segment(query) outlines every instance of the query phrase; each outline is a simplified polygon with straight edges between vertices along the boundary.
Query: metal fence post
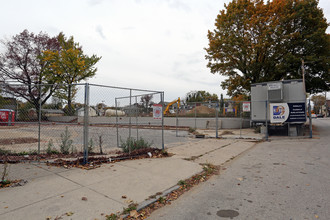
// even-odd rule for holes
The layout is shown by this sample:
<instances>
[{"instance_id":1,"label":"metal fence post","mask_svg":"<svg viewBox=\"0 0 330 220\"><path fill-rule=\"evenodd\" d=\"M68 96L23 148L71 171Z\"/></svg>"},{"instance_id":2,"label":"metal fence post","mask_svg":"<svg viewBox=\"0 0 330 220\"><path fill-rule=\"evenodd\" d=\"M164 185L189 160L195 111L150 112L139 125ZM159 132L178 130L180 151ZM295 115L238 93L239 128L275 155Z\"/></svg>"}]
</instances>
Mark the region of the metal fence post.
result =
<instances>
[{"instance_id":1,"label":"metal fence post","mask_svg":"<svg viewBox=\"0 0 330 220\"><path fill-rule=\"evenodd\" d=\"M118 122L118 109L117 98L115 98L115 102L116 116L116 130L117 144L118 149L119 147L119 137Z\"/></svg>"},{"instance_id":2,"label":"metal fence post","mask_svg":"<svg viewBox=\"0 0 330 220\"><path fill-rule=\"evenodd\" d=\"M132 89L130 89L130 95L129 100L130 98L129 103L129 138L131 138L131 120L132 106L131 102L132 94Z\"/></svg>"},{"instance_id":3,"label":"metal fence post","mask_svg":"<svg viewBox=\"0 0 330 220\"><path fill-rule=\"evenodd\" d=\"M162 111L161 115L162 113L162 150L164 150L164 111L163 113L164 107L164 92L163 92L159 95L161 95Z\"/></svg>"},{"instance_id":4,"label":"metal fence post","mask_svg":"<svg viewBox=\"0 0 330 220\"><path fill-rule=\"evenodd\" d=\"M38 120L38 154L40 154L40 150L41 134L41 116L42 118L41 109L42 107L41 102L42 104L41 95L41 86L39 83L39 105Z\"/></svg>"},{"instance_id":5,"label":"metal fence post","mask_svg":"<svg viewBox=\"0 0 330 220\"><path fill-rule=\"evenodd\" d=\"M195 131L197 128L197 113L196 106L197 108L197 103L195 103L194 111L195 115Z\"/></svg>"},{"instance_id":6,"label":"metal fence post","mask_svg":"<svg viewBox=\"0 0 330 220\"><path fill-rule=\"evenodd\" d=\"M139 139L138 126L138 111L137 100L137 96L135 96L135 101L136 105L135 110L136 115L135 113L136 117L136 127L137 137L137 141Z\"/></svg>"},{"instance_id":7,"label":"metal fence post","mask_svg":"<svg viewBox=\"0 0 330 220\"><path fill-rule=\"evenodd\" d=\"M179 125L178 116L178 111L179 111L178 107L178 103L176 103L177 107L176 116L176 137L178 137L178 123Z\"/></svg>"},{"instance_id":8,"label":"metal fence post","mask_svg":"<svg viewBox=\"0 0 330 220\"><path fill-rule=\"evenodd\" d=\"M266 103L266 113L265 117L266 121L266 131L265 138L267 142L268 140L268 100L264 103Z\"/></svg>"},{"instance_id":9,"label":"metal fence post","mask_svg":"<svg viewBox=\"0 0 330 220\"><path fill-rule=\"evenodd\" d=\"M242 116L243 118L243 112L242 111L243 107L243 103L241 101L240 103L240 138L242 138L242 130L243 124L242 126L243 121Z\"/></svg>"},{"instance_id":10,"label":"metal fence post","mask_svg":"<svg viewBox=\"0 0 330 220\"><path fill-rule=\"evenodd\" d=\"M216 109L216 116L215 114L216 118L216 138L218 138L218 112L219 102L216 102L216 106L215 111Z\"/></svg>"},{"instance_id":11,"label":"metal fence post","mask_svg":"<svg viewBox=\"0 0 330 220\"><path fill-rule=\"evenodd\" d=\"M131 122L132 106L131 102L132 94L132 89L130 89L130 93L129 100L130 98L129 103L129 139L131 139ZM129 145L129 155L131 152L131 145Z\"/></svg>"},{"instance_id":12,"label":"metal fence post","mask_svg":"<svg viewBox=\"0 0 330 220\"><path fill-rule=\"evenodd\" d=\"M309 119L309 130L310 136L308 137L312 138L312 120L311 113L311 109L310 98L309 101L308 107Z\"/></svg>"},{"instance_id":13,"label":"metal fence post","mask_svg":"<svg viewBox=\"0 0 330 220\"><path fill-rule=\"evenodd\" d=\"M84 155L83 162L84 164L88 163L88 147L89 131L88 133L89 125L89 85L87 82L85 85L85 89L84 106L84 141L83 140L84 148Z\"/></svg>"}]
</instances>

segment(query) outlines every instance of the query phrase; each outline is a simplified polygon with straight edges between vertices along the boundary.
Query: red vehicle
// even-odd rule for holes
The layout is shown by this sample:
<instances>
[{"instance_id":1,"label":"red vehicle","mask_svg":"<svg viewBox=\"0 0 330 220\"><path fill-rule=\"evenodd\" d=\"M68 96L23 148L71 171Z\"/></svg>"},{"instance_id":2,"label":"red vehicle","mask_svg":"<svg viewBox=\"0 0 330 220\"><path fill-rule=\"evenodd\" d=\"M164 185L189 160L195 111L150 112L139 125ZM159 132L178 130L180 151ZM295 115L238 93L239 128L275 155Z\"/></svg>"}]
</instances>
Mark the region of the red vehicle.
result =
<instances>
[{"instance_id":1,"label":"red vehicle","mask_svg":"<svg viewBox=\"0 0 330 220\"><path fill-rule=\"evenodd\" d=\"M15 111L10 109L0 109L0 126L9 126L14 125L15 119Z\"/></svg>"}]
</instances>

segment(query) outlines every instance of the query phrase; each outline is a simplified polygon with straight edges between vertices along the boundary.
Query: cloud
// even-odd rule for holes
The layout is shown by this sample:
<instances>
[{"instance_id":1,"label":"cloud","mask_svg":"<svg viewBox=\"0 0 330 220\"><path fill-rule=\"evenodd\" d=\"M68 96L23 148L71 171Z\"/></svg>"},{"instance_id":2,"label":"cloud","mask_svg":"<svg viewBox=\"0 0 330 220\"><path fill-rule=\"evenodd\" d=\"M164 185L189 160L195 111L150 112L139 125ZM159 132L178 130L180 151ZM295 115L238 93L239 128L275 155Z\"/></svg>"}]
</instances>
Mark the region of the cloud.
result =
<instances>
[{"instance_id":1,"label":"cloud","mask_svg":"<svg viewBox=\"0 0 330 220\"><path fill-rule=\"evenodd\" d=\"M169 0L167 1L170 8L174 8L179 10L183 10L187 12L192 10L191 9L187 4L186 4L181 1L177 0Z\"/></svg>"},{"instance_id":2,"label":"cloud","mask_svg":"<svg viewBox=\"0 0 330 220\"><path fill-rule=\"evenodd\" d=\"M106 38L103 32L103 30L102 25L101 27L100 25L96 27L96 31L99 35L101 38L105 40Z\"/></svg>"},{"instance_id":3,"label":"cloud","mask_svg":"<svg viewBox=\"0 0 330 220\"><path fill-rule=\"evenodd\" d=\"M136 28L132 26L128 26L126 27L122 27L121 30L130 31L128 30L133 30Z\"/></svg>"},{"instance_id":4,"label":"cloud","mask_svg":"<svg viewBox=\"0 0 330 220\"><path fill-rule=\"evenodd\" d=\"M88 2L90 6L94 6L102 3L104 1L102 0L89 0Z\"/></svg>"}]
</instances>

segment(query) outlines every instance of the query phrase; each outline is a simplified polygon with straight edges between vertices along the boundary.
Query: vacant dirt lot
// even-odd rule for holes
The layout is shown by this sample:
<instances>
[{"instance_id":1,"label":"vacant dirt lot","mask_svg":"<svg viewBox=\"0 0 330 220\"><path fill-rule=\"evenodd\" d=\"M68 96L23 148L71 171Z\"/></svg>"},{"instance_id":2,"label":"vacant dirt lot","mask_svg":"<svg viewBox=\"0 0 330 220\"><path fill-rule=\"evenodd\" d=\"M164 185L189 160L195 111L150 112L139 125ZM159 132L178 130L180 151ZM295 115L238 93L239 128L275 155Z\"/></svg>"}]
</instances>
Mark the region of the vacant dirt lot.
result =
<instances>
[{"instance_id":1,"label":"vacant dirt lot","mask_svg":"<svg viewBox=\"0 0 330 220\"><path fill-rule=\"evenodd\" d=\"M153 143L152 147L161 148L162 146L162 131L159 129L153 129L119 128L117 131L116 127L103 125L101 126L89 126L89 142L93 145L96 152L99 148L100 142L104 151L111 150L117 147L117 143L120 144L130 136L136 138L142 138L150 143ZM4 126L0 127L0 149L9 150L17 152L38 150L38 124L16 124L15 126L7 127ZM40 147L41 151L45 151L52 142L54 147L52 148L59 149L65 135L67 135L69 140L73 140L73 150L78 151L82 151L83 143L83 137L84 133L82 125L46 124L48 125L41 125L40 134ZM189 136L187 131L179 131L178 133L180 137L176 137L176 130L164 130L164 138L165 144L179 142L183 142L187 140ZM68 132L66 134L66 128Z\"/></svg>"}]
</instances>

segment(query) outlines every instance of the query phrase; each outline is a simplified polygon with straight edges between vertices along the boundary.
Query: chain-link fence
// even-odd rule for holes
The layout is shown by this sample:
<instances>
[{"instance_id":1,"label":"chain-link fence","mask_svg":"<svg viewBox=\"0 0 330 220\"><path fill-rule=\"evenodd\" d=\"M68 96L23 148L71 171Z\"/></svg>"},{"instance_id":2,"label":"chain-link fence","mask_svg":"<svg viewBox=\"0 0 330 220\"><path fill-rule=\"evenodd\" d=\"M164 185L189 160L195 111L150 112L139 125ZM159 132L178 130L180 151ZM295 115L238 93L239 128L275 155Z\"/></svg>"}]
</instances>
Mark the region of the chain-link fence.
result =
<instances>
[{"instance_id":1,"label":"chain-link fence","mask_svg":"<svg viewBox=\"0 0 330 220\"><path fill-rule=\"evenodd\" d=\"M165 121L165 125L175 124L178 137L185 134L181 131L184 129L196 130L197 129L212 130L216 131L214 133L215 137L219 138L218 130L225 129L239 129L246 128L250 127L250 109L243 109L248 103L250 106L250 102L242 101L236 101L226 100L228 101L216 102L201 102L185 103L181 105L177 108L178 104L173 105L172 109L169 111L173 113L168 116Z\"/></svg>"},{"instance_id":2,"label":"chain-link fence","mask_svg":"<svg viewBox=\"0 0 330 220\"><path fill-rule=\"evenodd\" d=\"M0 90L0 153L25 154L67 153L83 154L86 161L89 153L105 153L126 145L131 140L141 140L153 147L164 148L163 117L153 118L153 104L162 106L164 102L164 92L143 90L91 84L49 85L27 85L2 83Z\"/></svg>"},{"instance_id":3,"label":"chain-link fence","mask_svg":"<svg viewBox=\"0 0 330 220\"><path fill-rule=\"evenodd\" d=\"M311 128L311 117L307 118L308 114L308 106L311 106L300 100L290 100L290 103L275 103L267 101L245 101L223 100L225 101L213 102L203 102L185 103L179 106L175 103L171 109L172 114L168 115L165 121L165 125L175 124L176 128L176 135L179 136L186 135L181 131L185 129L197 130L195 129L215 131L212 134L217 138L221 136L218 131L226 129L239 129L239 137L242 137L242 130L246 128L254 128L256 133L261 133L266 141L269 135L278 135L299 136L306 135L305 122L309 122ZM274 117L285 117L285 120L277 120L271 119L271 114Z\"/></svg>"}]
</instances>

